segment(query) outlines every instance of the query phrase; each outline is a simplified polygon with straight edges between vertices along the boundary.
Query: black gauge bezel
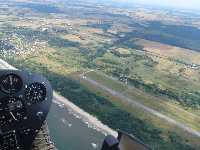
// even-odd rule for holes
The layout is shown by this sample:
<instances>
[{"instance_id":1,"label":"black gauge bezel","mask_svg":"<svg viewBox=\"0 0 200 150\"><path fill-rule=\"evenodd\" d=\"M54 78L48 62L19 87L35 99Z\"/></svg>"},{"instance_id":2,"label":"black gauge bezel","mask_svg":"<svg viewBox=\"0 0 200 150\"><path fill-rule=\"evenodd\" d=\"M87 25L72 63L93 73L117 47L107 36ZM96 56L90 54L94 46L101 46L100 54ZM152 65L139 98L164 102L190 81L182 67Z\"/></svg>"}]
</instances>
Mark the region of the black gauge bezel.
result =
<instances>
[{"instance_id":1,"label":"black gauge bezel","mask_svg":"<svg viewBox=\"0 0 200 150\"><path fill-rule=\"evenodd\" d=\"M47 90L45 85L41 83L37 82L34 82L30 84L26 87L25 91L25 95L24 96L26 101L29 105L39 103L45 100L47 95ZM43 91L43 95L42 95L41 99L35 99L35 101L33 101L33 97L32 98L31 100L29 96L29 99L27 95L29 91L30 92L34 92L29 90L31 90L31 86L40 86L40 89L41 87ZM35 95L31 95L33 96Z\"/></svg>"},{"instance_id":2,"label":"black gauge bezel","mask_svg":"<svg viewBox=\"0 0 200 150\"><path fill-rule=\"evenodd\" d=\"M22 89L18 92L13 94L9 93L6 93L1 90L0 91L0 99L4 98L5 97L18 97L20 98L23 105L23 109L18 109L20 110L24 110L25 112L24 116L26 117L19 121L15 120L15 116L16 116L15 111L11 110L11 114L9 111L0 111L0 116L7 115L11 115L15 121L14 122L15 123L7 123L3 125L2 124L1 130L4 134L9 133L14 130L16 135L16 139L19 143L20 147L20 149L30 149L31 146L34 139L41 128L41 127L46 119L48 113L52 102L53 94L52 88L49 81L41 75L36 74L28 72L29 71L12 70L6 69L0 69L0 79L5 76L9 74L14 74L20 77L21 77L22 81L23 81L23 85ZM25 91L28 86L36 82L43 84L46 88L46 96L44 101L29 105L28 102L25 97ZM31 133L27 135L22 132L23 129L31 129ZM38 116L38 112L41 112L42 115Z\"/></svg>"},{"instance_id":3,"label":"black gauge bezel","mask_svg":"<svg viewBox=\"0 0 200 150\"><path fill-rule=\"evenodd\" d=\"M7 94L11 94L9 95L14 94L15 94L21 91L24 85L24 83L21 77L20 76L20 75L13 73L7 73L9 74L4 74L4 75L0 77L0 87L1 91ZM13 90L14 89L10 90L12 89L6 89L2 82L4 81L2 80L4 80L9 76L11 75L17 77L19 81L20 85L19 87Z\"/></svg>"}]
</instances>

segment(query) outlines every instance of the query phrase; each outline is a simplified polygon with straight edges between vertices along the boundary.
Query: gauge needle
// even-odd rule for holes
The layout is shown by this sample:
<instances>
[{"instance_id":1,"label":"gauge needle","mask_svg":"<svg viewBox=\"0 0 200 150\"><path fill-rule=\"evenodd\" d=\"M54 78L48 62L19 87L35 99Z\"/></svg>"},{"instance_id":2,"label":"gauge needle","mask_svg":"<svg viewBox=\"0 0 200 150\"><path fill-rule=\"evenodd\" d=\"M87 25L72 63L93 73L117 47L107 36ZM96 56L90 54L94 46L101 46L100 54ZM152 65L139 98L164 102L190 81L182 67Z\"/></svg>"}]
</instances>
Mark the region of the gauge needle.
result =
<instances>
[{"instance_id":1,"label":"gauge needle","mask_svg":"<svg viewBox=\"0 0 200 150\"><path fill-rule=\"evenodd\" d=\"M9 76L9 78L11 86L13 85L12 76Z\"/></svg>"},{"instance_id":2,"label":"gauge needle","mask_svg":"<svg viewBox=\"0 0 200 150\"><path fill-rule=\"evenodd\" d=\"M13 114L14 113L10 112L11 115L16 122L17 120Z\"/></svg>"}]
</instances>

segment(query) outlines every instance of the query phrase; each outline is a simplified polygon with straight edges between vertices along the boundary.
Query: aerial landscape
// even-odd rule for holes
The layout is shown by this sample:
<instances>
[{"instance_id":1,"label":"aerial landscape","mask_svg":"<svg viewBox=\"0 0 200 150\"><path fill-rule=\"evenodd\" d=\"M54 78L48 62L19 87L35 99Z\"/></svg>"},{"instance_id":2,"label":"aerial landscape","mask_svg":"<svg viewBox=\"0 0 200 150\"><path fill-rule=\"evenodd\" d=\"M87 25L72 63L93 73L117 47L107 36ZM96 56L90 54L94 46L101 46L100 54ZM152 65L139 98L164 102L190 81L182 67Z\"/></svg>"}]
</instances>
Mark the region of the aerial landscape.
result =
<instances>
[{"instance_id":1,"label":"aerial landscape","mask_svg":"<svg viewBox=\"0 0 200 150\"><path fill-rule=\"evenodd\" d=\"M74 129L74 124L80 124L79 132L88 136L89 145L82 136L77 140L82 143L87 150L100 149L100 144L103 140L106 134L111 134L120 129L136 137L153 149L158 150L196 150L200 149L200 32L200 13L188 10L180 10L156 7L144 6L139 4L131 5L122 5L105 1L79 0L10 0L6 1L0 0L0 58L17 68L34 72L40 73L48 78L56 92L64 97L85 112L96 118L109 128L107 133L96 130L86 129L86 125L77 120L78 116L72 118L63 107L62 103L54 102L51 113L48 118L49 129L53 140L58 149L65 150L66 145L70 145L72 150L76 150L77 143L72 144L68 132L74 141L78 137L77 132L73 135L77 128L70 131L71 125ZM56 128L55 118L61 117L57 124L67 123L67 127ZM60 130L61 137L56 129ZM69 123L73 120L76 123ZM62 113L62 117L58 115Z\"/></svg>"}]
</instances>

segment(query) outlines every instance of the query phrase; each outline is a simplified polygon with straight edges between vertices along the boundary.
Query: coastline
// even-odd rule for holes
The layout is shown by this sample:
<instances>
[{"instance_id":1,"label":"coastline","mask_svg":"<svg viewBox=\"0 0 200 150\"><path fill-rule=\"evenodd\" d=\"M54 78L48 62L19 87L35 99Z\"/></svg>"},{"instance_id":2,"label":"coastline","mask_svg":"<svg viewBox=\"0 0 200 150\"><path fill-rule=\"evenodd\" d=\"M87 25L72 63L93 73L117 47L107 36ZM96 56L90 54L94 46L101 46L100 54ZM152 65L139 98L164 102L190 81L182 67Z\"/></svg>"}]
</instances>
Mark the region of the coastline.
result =
<instances>
[{"instance_id":1,"label":"coastline","mask_svg":"<svg viewBox=\"0 0 200 150\"><path fill-rule=\"evenodd\" d=\"M86 112L74 104L64 97L60 95L54 91L53 96L54 94L54 100L55 102L65 106L66 108L74 113L79 116L82 121L90 126L94 127L92 128L103 133L106 135L114 135L112 136L117 137L118 133L104 124L99 120L95 117Z\"/></svg>"}]
</instances>

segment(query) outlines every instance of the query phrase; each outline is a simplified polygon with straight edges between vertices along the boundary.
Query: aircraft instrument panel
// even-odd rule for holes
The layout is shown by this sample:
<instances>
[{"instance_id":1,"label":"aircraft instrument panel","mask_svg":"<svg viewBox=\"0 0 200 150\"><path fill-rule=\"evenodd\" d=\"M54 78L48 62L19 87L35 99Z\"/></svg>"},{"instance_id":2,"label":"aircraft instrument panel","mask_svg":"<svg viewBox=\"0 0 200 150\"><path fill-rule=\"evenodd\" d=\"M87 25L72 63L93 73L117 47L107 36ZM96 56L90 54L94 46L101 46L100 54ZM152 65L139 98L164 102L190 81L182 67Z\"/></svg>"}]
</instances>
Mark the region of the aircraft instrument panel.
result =
<instances>
[{"instance_id":1,"label":"aircraft instrument panel","mask_svg":"<svg viewBox=\"0 0 200 150\"><path fill-rule=\"evenodd\" d=\"M31 147L34 140L42 125L45 120L50 108L52 101L52 89L49 82L43 77L39 75L29 73L24 71L12 70L0 70L0 150L29 150Z\"/></svg>"}]
</instances>

